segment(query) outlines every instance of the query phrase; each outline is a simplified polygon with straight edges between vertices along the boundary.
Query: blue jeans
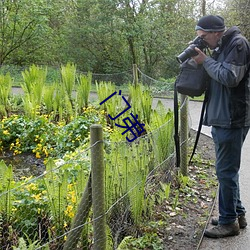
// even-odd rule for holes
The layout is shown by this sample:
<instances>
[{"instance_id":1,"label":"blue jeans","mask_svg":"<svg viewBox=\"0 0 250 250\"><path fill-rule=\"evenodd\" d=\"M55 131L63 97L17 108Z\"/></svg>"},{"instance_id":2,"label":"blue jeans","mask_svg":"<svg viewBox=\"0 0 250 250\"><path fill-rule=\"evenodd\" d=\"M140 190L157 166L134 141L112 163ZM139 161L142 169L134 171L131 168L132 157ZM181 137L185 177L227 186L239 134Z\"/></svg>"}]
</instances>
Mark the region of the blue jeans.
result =
<instances>
[{"instance_id":1,"label":"blue jeans","mask_svg":"<svg viewBox=\"0 0 250 250\"><path fill-rule=\"evenodd\" d=\"M234 222L239 215L245 214L245 209L242 204L240 199L239 180L239 173L241 158L241 152L242 146L248 132L249 127L242 128L228 129L223 128L219 127L212 127L212 134L213 140L215 144L216 162L216 173L219 183L219 224L230 224Z\"/></svg>"}]
</instances>

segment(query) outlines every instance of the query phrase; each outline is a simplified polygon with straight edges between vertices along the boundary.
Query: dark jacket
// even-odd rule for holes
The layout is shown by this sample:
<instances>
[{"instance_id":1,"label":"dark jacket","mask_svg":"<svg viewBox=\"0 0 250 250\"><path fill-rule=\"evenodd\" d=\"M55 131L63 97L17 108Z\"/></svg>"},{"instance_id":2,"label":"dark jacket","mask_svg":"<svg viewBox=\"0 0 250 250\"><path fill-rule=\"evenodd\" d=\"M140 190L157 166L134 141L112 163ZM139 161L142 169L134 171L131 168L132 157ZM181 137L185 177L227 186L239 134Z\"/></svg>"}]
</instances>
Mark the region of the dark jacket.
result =
<instances>
[{"instance_id":1,"label":"dark jacket","mask_svg":"<svg viewBox=\"0 0 250 250\"><path fill-rule=\"evenodd\" d=\"M213 126L217 126L225 128L238 128L248 126L250 126L250 77L249 73L250 57L250 46L247 40L240 34L240 30L236 27L233 27L225 32L218 50L214 50L212 57L207 57L203 64L205 69L211 78L208 95L208 99L205 117L204 118L204 125Z\"/></svg>"}]
</instances>

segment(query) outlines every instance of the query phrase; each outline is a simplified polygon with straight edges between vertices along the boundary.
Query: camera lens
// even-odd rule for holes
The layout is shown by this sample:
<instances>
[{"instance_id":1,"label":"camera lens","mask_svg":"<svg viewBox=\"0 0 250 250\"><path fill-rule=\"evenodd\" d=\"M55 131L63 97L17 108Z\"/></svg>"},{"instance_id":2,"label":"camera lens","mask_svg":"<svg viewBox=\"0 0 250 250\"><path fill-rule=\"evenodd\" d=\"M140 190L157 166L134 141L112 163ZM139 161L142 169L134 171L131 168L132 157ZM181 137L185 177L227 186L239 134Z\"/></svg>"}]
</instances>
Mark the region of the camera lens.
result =
<instances>
[{"instance_id":1,"label":"camera lens","mask_svg":"<svg viewBox=\"0 0 250 250\"><path fill-rule=\"evenodd\" d=\"M183 63L185 61L189 58L194 56L198 54L195 50L194 48L197 46L193 44L192 43L189 47L184 50L181 54L177 56L177 60L179 63Z\"/></svg>"}]
</instances>

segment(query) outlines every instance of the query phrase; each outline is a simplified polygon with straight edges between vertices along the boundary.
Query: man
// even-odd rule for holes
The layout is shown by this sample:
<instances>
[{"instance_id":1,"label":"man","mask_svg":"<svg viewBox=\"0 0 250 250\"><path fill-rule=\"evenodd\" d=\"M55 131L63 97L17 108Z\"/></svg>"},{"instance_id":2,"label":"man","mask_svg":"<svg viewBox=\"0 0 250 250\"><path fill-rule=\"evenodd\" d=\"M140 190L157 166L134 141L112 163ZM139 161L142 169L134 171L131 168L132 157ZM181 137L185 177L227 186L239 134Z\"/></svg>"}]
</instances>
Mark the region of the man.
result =
<instances>
[{"instance_id":1,"label":"man","mask_svg":"<svg viewBox=\"0 0 250 250\"><path fill-rule=\"evenodd\" d=\"M235 26L225 31L224 19L219 16L209 15L201 18L198 22L195 28L197 35L204 39L208 46L213 52L211 57L207 56L197 48L198 55L192 58L199 64L203 64L204 67L211 79L208 89L208 99L204 121L204 125L212 126L212 136L215 144L216 160L216 172L219 183L219 218L212 220L213 227L205 231L206 237L218 238L235 235L239 235L239 228L245 228L247 224L245 216L246 211L241 202L239 188L239 174L242 146L249 129L250 123L250 79L249 75L250 53L250 47L248 41L241 34L240 30Z\"/></svg>"}]
</instances>

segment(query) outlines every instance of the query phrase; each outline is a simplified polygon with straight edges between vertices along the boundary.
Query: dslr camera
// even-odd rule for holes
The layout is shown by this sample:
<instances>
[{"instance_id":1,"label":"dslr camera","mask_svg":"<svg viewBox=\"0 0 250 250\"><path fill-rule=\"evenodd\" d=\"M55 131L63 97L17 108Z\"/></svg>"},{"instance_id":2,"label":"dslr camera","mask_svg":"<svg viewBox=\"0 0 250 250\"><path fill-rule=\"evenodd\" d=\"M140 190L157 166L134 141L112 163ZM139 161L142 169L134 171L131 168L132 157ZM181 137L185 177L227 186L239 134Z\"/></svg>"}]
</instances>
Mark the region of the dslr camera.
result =
<instances>
[{"instance_id":1,"label":"dslr camera","mask_svg":"<svg viewBox=\"0 0 250 250\"><path fill-rule=\"evenodd\" d=\"M187 60L187 59L196 55L198 55L199 54L195 51L195 47L200 48L198 49L202 50L206 48L207 48L207 44L201 37L197 36L183 52L177 56L177 61L180 63L182 63Z\"/></svg>"}]
</instances>

